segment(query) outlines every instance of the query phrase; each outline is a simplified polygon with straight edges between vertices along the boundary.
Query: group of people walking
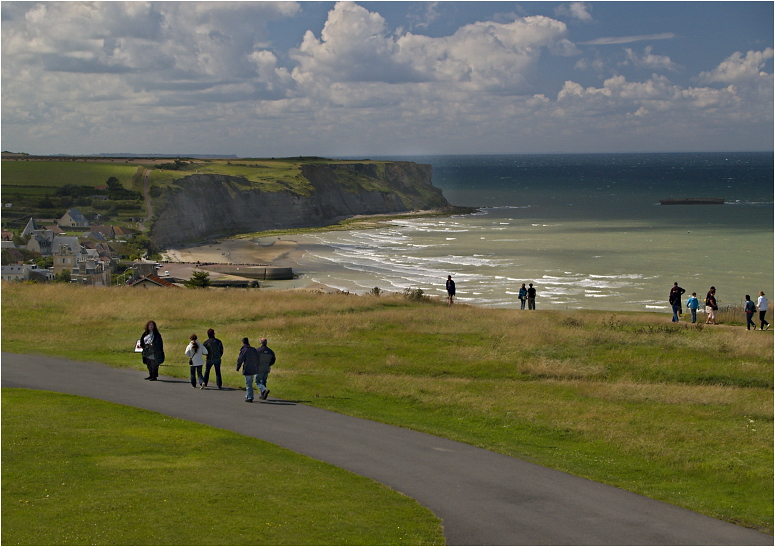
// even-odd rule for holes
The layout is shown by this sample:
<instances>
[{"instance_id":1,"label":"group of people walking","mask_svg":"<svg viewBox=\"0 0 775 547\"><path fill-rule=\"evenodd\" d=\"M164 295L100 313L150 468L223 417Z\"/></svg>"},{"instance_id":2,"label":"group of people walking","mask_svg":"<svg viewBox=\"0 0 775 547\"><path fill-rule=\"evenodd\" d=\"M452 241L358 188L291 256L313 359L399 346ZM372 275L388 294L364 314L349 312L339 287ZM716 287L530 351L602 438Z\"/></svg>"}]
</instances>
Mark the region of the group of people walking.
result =
<instances>
[{"instance_id":1,"label":"group of people walking","mask_svg":"<svg viewBox=\"0 0 775 547\"><path fill-rule=\"evenodd\" d=\"M770 326L765 317L768 307L768 302L763 291L759 291L759 296L756 305L751 299L750 295L745 295L746 328L756 330L756 326L752 319L757 310L759 310L760 330L765 330ZM673 314L672 322L678 322L682 310L682 295L687 291L678 285L678 282L675 282L669 293L669 302L671 306ZM705 296L706 324L717 324L716 319L716 314L718 310L718 303L716 297L716 288L712 285ZM697 317L697 311L700 307L700 302L695 292L687 299L686 306L691 313L692 323L696 323Z\"/></svg>"},{"instance_id":2,"label":"group of people walking","mask_svg":"<svg viewBox=\"0 0 775 547\"><path fill-rule=\"evenodd\" d=\"M261 338L261 345L257 348L250 345L249 339L245 337L237 360L236 371L242 371L245 378L246 390L245 402L252 403L254 399L254 382L259 390L259 399L266 400L270 391L267 387L268 376L276 360L275 353L268 347L266 338ZM217 388L222 389L221 363L224 350L223 342L215 337L214 329L208 329L208 339L200 344L197 335L193 334L189 337L190 341L184 353L189 359L191 387L205 389L208 385L211 369L215 370ZM159 367L165 360L163 340L154 321L148 321L140 340L143 363L147 366L149 374L145 379L151 381L157 381Z\"/></svg>"}]
</instances>

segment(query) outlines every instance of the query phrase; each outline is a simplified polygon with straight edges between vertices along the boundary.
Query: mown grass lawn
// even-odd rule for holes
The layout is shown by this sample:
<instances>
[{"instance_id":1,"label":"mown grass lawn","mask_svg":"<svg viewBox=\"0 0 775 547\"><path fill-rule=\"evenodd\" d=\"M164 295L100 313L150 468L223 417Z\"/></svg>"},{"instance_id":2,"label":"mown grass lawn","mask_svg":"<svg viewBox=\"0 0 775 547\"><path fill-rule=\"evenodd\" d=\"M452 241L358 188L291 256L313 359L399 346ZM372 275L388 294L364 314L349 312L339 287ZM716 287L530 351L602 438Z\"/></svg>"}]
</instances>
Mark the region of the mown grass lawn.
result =
<instances>
[{"instance_id":1,"label":"mown grass lawn","mask_svg":"<svg viewBox=\"0 0 775 547\"><path fill-rule=\"evenodd\" d=\"M2 389L2 544L7 545L437 545L445 543L438 518L414 501L371 480L256 439L135 408L70 395L18 389Z\"/></svg>"},{"instance_id":2,"label":"mown grass lawn","mask_svg":"<svg viewBox=\"0 0 775 547\"><path fill-rule=\"evenodd\" d=\"M725 520L773 533L773 333L746 331L743 327L673 325L665 314L501 310L410 301L398 295L383 297L252 290L188 290L146 291L123 287L106 289L6 284L2 287L3 351L38 353L143 368L132 350L146 320L155 319L164 337L168 366L161 373L177 376L188 375L183 352L191 332L203 337L211 326L226 345L225 362L235 362L242 336L266 337L279 358L270 378L273 395L306 401L315 406L448 437L626 489ZM239 388L243 379L227 365L225 382Z\"/></svg>"}]
</instances>

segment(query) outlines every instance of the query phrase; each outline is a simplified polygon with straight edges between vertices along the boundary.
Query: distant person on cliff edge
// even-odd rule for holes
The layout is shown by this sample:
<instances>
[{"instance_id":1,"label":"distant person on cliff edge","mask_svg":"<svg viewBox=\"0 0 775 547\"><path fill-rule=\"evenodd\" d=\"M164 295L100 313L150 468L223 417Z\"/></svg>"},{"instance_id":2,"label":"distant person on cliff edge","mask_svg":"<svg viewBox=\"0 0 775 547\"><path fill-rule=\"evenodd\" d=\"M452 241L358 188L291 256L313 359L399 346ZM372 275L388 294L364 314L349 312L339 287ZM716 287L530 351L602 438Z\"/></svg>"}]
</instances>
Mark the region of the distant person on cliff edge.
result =
<instances>
[{"instance_id":1,"label":"distant person on cliff edge","mask_svg":"<svg viewBox=\"0 0 775 547\"><path fill-rule=\"evenodd\" d=\"M456 292L455 282L452 279L450 274L446 281L446 288L448 295L448 305L452 306L453 302L453 298Z\"/></svg>"},{"instance_id":2,"label":"distant person on cliff edge","mask_svg":"<svg viewBox=\"0 0 775 547\"><path fill-rule=\"evenodd\" d=\"M686 306L690 310L692 319L691 323L696 323L697 311L699 307L699 301L696 295L696 292L693 292L691 296L687 300Z\"/></svg>"},{"instance_id":3,"label":"distant person on cliff edge","mask_svg":"<svg viewBox=\"0 0 775 547\"><path fill-rule=\"evenodd\" d=\"M718 309L717 301L715 295L716 290L714 286L711 286L706 296L705 303L706 307L707 317L706 324L716 324L716 312Z\"/></svg>"},{"instance_id":4,"label":"distant person on cliff edge","mask_svg":"<svg viewBox=\"0 0 775 547\"><path fill-rule=\"evenodd\" d=\"M769 327L769 323L765 320L765 316L768 308L768 302L765 296L763 291L759 291L758 303L759 315L761 326L761 330L765 330Z\"/></svg>"},{"instance_id":5,"label":"distant person on cliff edge","mask_svg":"<svg viewBox=\"0 0 775 547\"><path fill-rule=\"evenodd\" d=\"M527 292L528 310L536 310L535 303L536 293L536 289L534 288L532 283L529 283L529 289L528 287Z\"/></svg>"},{"instance_id":6,"label":"distant person on cliff edge","mask_svg":"<svg viewBox=\"0 0 775 547\"><path fill-rule=\"evenodd\" d=\"M518 297L520 301L521 308L520 309L524 310L525 308L527 296L527 290L524 282L522 284L519 290Z\"/></svg>"},{"instance_id":7,"label":"distant person on cliff edge","mask_svg":"<svg viewBox=\"0 0 775 547\"><path fill-rule=\"evenodd\" d=\"M753 326L753 330L756 330L756 325L752 319L756 310L756 306L752 300L751 301L750 295L745 295L745 300L744 309L746 316L746 326L747 330L750 330L750 327Z\"/></svg>"},{"instance_id":8,"label":"distant person on cliff edge","mask_svg":"<svg viewBox=\"0 0 775 547\"><path fill-rule=\"evenodd\" d=\"M682 310L681 305L681 297L686 291L678 285L678 282L674 282L674 285L671 289L669 295L669 302L672 308L673 314L672 322L679 322L679 315Z\"/></svg>"}]
</instances>

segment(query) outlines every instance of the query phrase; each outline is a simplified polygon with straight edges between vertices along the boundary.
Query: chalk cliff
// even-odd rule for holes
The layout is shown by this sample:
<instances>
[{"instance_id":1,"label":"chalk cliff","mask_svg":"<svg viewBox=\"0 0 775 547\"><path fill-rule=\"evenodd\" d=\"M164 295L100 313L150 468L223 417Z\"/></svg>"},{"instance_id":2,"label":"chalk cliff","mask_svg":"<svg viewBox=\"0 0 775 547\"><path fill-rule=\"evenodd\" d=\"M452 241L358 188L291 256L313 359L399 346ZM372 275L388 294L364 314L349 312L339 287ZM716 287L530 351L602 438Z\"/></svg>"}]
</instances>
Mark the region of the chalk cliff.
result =
<instances>
[{"instance_id":1,"label":"chalk cliff","mask_svg":"<svg viewBox=\"0 0 775 547\"><path fill-rule=\"evenodd\" d=\"M150 236L159 248L171 248L199 240L265 230L323 226L354 215L392 213L445 207L450 206L440 191L431 185L431 166L406 162L349 163L310 163L301 165L301 176L304 184L295 190L263 191L246 186L244 178L212 174L192 174L177 180L174 185L166 189L161 199L157 201Z\"/></svg>"}]
</instances>

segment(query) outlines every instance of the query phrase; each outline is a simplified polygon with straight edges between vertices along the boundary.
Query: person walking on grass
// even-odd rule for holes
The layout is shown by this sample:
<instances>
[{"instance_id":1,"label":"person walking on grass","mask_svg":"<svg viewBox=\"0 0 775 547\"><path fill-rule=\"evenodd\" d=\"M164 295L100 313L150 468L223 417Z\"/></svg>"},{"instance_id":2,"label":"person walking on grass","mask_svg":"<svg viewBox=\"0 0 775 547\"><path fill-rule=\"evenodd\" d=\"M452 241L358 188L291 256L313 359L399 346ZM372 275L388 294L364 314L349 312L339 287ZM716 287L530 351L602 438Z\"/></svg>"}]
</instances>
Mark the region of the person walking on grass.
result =
<instances>
[{"instance_id":1,"label":"person walking on grass","mask_svg":"<svg viewBox=\"0 0 775 547\"><path fill-rule=\"evenodd\" d=\"M448 305L452 306L453 302L453 297L455 296L456 290L455 283L453 279L452 281L451 275L448 275L445 285L448 295Z\"/></svg>"},{"instance_id":2,"label":"person walking on grass","mask_svg":"<svg viewBox=\"0 0 775 547\"><path fill-rule=\"evenodd\" d=\"M529 289L528 287L527 292L528 310L536 310L535 303L536 293L536 289L534 288L532 283L529 283Z\"/></svg>"},{"instance_id":3,"label":"person walking on grass","mask_svg":"<svg viewBox=\"0 0 775 547\"><path fill-rule=\"evenodd\" d=\"M686 302L687 307L690 311L692 319L691 323L696 323L697 311L699 307L699 301L696 296L696 292L693 292L691 296L687 300L687 304Z\"/></svg>"},{"instance_id":4,"label":"person walking on grass","mask_svg":"<svg viewBox=\"0 0 775 547\"><path fill-rule=\"evenodd\" d=\"M520 309L524 311L526 303L527 295L527 290L524 283L523 282L519 290L518 297L520 301Z\"/></svg>"},{"instance_id":5,"label":"person walking on grass","mask_svg":"<svg viewBox=\"0 0 775 547\"><path fill-rule=\"evenodd\" d=\"M246 337L242 339L243 345L238 356L236 369L239 373L241 367L245 379L246 391L246 395L245 402L249 403L253 403L254 393L253 385L255 377L259 374L259 357L257 349L249 345L249 339Z\"/></svg>"},{"instance_id":6,"label":"person walking on grass","mask_svg":"<svg viewBox=\"0 0 775 547\"><path fill-rule=\"evenodd\" d=\"M223 345L221 341L215 337L215 333L212 328L207 331L208 338L203 344L207 350L206 367L204 375L204 382L203 387L207 387L211 368L215 367L216 382L218 389L222 389L222 379L220 367L221 363L221 359L224 351Z\"/></svg>"},{"instance_id":7,"label":"person walking on grass","mask_svg":"<svg viewBox=\"0 0 775 547\"><path fill-rule=\"evenodd\" d=\"M200 389L204 389L204 378L202 372L202 368L204 364L204 358L203 356L208 354L207 350L203 345L198 343L196 334L192 334L190 337L190 342L186 348L185 355L189 357L190 373L190 380L193 388L197 388L197 380L199 381Z\"/></svg>"},{"instance_id":8,"label":"person walking on grass","mask_svg":"<svg viewBox=\"0 0 775 547\"><path fill-rule=\"evenodd\" d=\"M156 381L158 377L158 367L164 362L165 356L163 346L163 340L157 328L156 322L151 320L147 322L143 333L140 338L140 344L142 351L142 361L148 367L149 376L144 380Z\"/></svg>"},{"instance_id":9,"label":"person walking on grass","mask_svg":"<svg viewBox=\"0 0 775 547\"><path fill-rule=\"evenodd\" d=\"M674 282L674 285L671 289L669 295L669 302L672 308L673 314L672 322L679 322L679 315L681 311L681 297L686 291L678 285L678 282Z\"/></svg>"},{"instance_id":10,"label":"person walking on grass","mask_svg":"<svg viewBox=\"0 0 775 547\"><path fill-rule=\"evenodd\" d=\"M745 295L745 300L744 309L746 316L746 326L747 330L750 330L750 327L753 326L753 330L756 331L756 325L752 319L756 310L756 306L752 300L751 301L750 295Z\"/></svg>"},{"instance_id":11,"label":"person walking on grass","mask_svg":"<svg viewBox=\"0 0 775 547\"><path fill-rule=\"evenodd\" d=\"M270 392L270 391L267 387L267 379L271 369L271 367L276 361L275 353L267 345L267 338L261 338L261 346L256 350L258 351L259 363L258 373L256 376L256 383L260 391L260 399L266 400Z\"/></svg>"},{"instance_id":12,"label":"person walking on grass","mask_svg":"<svg viewBox=\"0 0 775 547\"><path fill-rule=\"evenodd\" d=\"M707 317L706 324L716 324L716 312L718 309L717 301L715 295L716 290L714 286L711 286L706 296L705 303L706 307Z\"/></svg>"},{"instance_id":13,"label":"person walking on grass","mask_svg":"<svg viewBox=\"0 0 775 547\"><path fill-rule=\"evenodd\" d=\"M769 324L766 320L765 317L768 307L768 302L765 296L763 291L759 291L759 295L758 299L757 306L759 310L759 317L761 325L761 330L765 330L769 328Z\"/></svg>"}]
</instances>

